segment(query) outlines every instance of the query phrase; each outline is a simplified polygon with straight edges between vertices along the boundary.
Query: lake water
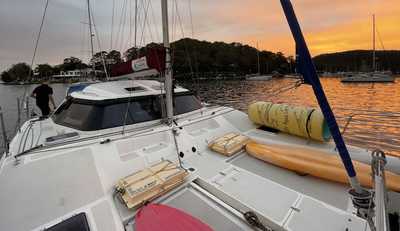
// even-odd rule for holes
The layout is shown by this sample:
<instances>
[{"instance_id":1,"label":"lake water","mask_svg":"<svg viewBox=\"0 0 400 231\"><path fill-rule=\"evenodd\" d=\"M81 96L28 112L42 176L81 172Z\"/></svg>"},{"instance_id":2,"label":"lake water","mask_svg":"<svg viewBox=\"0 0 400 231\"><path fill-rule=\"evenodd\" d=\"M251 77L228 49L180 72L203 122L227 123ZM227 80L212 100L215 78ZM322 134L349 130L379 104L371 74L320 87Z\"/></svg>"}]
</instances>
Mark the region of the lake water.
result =
<instances>
[{"instance_id":1,"label":"lake water","mask_svg":"<svg viewBox=\"0 0 400 231\"><path fill-rule=\"evenodd\" d=\"M400 154L400 79L396 79L396 83L354 84L342 84L338 78L322 78L321 81L342 130L351 115L352 119L348 125L344 135L346 142L356 146L372 149L380 148L385 151ZM318 106L310 85L304 85L291 89L295 85L296 79L275 79L271 81L214 81L186 82L178 83L185 87L198 92L201 99L207 103L229 106L243 111L247 111L247 105L256 101L271 101L275 103L286 103L295 105ZM30 94L35 85L23 86L0 85L0 105L3 109L8 136L12 136L15 129L17 118L17 97L22 97L25 91ZM56 103L60 103L65 95L68 84L53 84ZM29 105L33 106L33 100Z\"/></svg>"}]
</instances>

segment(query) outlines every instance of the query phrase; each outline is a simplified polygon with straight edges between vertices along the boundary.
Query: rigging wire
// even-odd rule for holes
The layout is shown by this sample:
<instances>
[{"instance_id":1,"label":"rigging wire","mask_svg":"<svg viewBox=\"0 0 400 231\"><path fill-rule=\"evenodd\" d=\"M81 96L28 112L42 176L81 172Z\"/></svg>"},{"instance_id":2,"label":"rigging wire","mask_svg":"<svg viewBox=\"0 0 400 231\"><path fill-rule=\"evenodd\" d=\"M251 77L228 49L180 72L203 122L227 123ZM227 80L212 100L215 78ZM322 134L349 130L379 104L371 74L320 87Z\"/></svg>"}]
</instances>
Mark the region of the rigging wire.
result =
<instances>
[{"instance_id":1,"label":"rigging wire","mask_svg":"<svg viewBox=\"0 0 400 231\"><path fill-rule=\"evenodd\" d=\"M190 0L188 0L189 15L190 19L191 31L191 35L193 39L194 37L194 26L193 21L192 6L192 1Z\"/></svg>"},{"instance_id":2,"label":"rigging wire","mask_svg":"<svg viewBox=\"0 0 400 231\"><path fill-rule=\"evenodd\" d=\"M89 30L90 43L91 49L91 59L93 59L94 55L93 42L93 38L92 25L92 21L90 5L90 0L87 0L87 10L88 14ZM92 68L94 72L94 77L96 76L94 63L92 63Z\"/></svg>"},{"instance_id":3,"label":"rigging wire","mask_svg":"<svg viewBox=\"0 0 400 231\"><path fill-rule=\"evenodd\" d=\"M189 66L191 78L195 85L195 91L196 95L198 95L200 91L200 83L198 77L196 73L198 73L198 64L197 53L195 48L196 47L192 48L192 53L189 52L188 44L187 40L183 40L186 60ZM181 33L181 37L185 39L185 35L183 27L183 20L179 11L179 7L178 2L174 0L174 4L172 8L172 10L174 13L173 21L174 19L173 28L173 35L175 34L178 27L179 25L179 29ZM192 4L191 0L188 0L188 4L187 5L189 14L190 28L190 33L192 38L194 38L194 26L193 21ZM194 61L194 66L193 64Z\"/></svg>"},{"instance_id":4,"label":"rigging wire","mask_svg":"<svg viewBox=\"0 0 400 231\"><path fill-rule=\"evenodd\" d=\"M305 81L301 78L296 81L290 86L283 88L278 89L278 91L272 92L270 92L272 93L266 96L267 98L271 98L271 97L279 95L292 90L296 89L301 86L304 82Z\"/></svg>"},{"instance_id":5,"label":"rigging wire","mask_svg":"<svg viewBox=\"0 0 400 231\"><path fill-rule=\"evenodd\" d=\"M129 113L129 109L131 104L131 101L133 97L133 91L130 91L129 94L129 98L127 104L126 110L124 116L122 131L122 134L125 134L125 130L127 118ZM132 78L131 81L132 84L131 87L134 88L134 78ZM135 119L131 117L130 119L133 120Z\"/></svg>"},{"instance_id":6,"label":"rigging wire","mask_svg":"<svg viewBox=\"0 0 400 231\"><path fill-rule=\"evenodd\" d=\"M185 38L185 34L184 31L181 17L179 13L179 11L178 4L176 0L174 0L176 11L177 18L179 23L181 34L181 35L183 39L186 56L189 65L190 71L190 72L192 79L194 78L193 71L192 63L189 52L188 48L187 41Z\"/></svg>"},{"instance_id":7,"label":"rigging wire","mask_svg":"<svg viewBox=\"0 0 400 231\"><path fill-rule=\"evenodd\" d=\"M376 30L380 44L384 52L383 55L384 53L384 57L387 62L388 62L388 66L390 67L392 66L391 63L390 59L387 56L386 50L384 46L383 41L379 32L378 28L376 28Z\"/></svg>"},{"instance_id":8,"label":"rigging wire","mask_svg":"<svg viewBox=\"0 0 400 231\"><path fill-rule=\"evenodd\" d=\"M151 18L149 16L149 12L148 15L146 22L148 34L150 38L150 41L155 41L153 35L153 31L150 24L150 20ZM149 7L147 10L150 11L151 8L150 7L152 4L151 5L151 0L149 0ZM145 43L144 47L146 45Z\"/></svg>"},{"instance_id":9,"label":"rigging wire","mask_svg":"<svg viewBox=\"0 0 400 231\"><path fill-rule=\"evenodd\" d=\"M135 0L135 14L134 29L135 29L134 34L134 46L136 49L137 45L137 28L138 12L138 0Z\"/></svg>"},{"instance_id":10,"label":"rigging wire","mask_svg":"<svg viewBox=\"0 0 400 231\"><path fill-rule=\"evenodd\" d=\"M195 73L196 72L198 71L197 55L195 54L197 53L195 49L194 48L193 53L195 65L196 70L194 70L191 56L189 52L188 43L185 37L181 15L180 16L178 4L176 0L174 0L175 5L176 17L179 24L181 35L184 40L183 40L186 57L187 62L189 66L191 79L195 84L195 94L199 96L200 90L200 83ZM194 30L193 25L192 12L191 1L189 0L188 6L189 14L191 25L191 34L193 38L194 36Z\"/></svg>"},{"instance_id":11,"label":"rigging wire","mask_svg":"<svg viewBox=\"0 0 400 231\"><path fill-rule=\"evenodd\" d=\"M383 50L385 50L385 48L382 40L379 32L377 28L376 29L376 33L377 31L378 38L380 42L380 46L381 45Z\"/></svg>"},{"instance_id":12,"label":"rigging wire","mask_svg":"<svg viewBox=\"0 0 400 231\"><path fill-rule=\"evenodd\" d=\"M141 9L145 4L144 0L143 0L139 2L138 9L138 13L137 30L136 41L137 45L136 46L137 50L136 54L136 58L138 58L140 54L139 55L140 49L138 49L142 46L141 43L141 38L138 37L142 34L143 27L142 22L144 20L145 14Z\"/></svg>"},{"instance_id":13,"label":"rigging wire","mask_svg":"<svg viewBox=\"0 0 400 231\"><path fill-rule=\"evenodd\" d=\"M150 0L150 5L152 20L154 29L155 28L157 28L156 21L155 13L154 13L155 11L153 7L153 5ZM159 30L155 29L155 34L157 41L161 41L162 40L161 37Z\"/></svg>"},{"instance_id":14,"label":"rigging wire","mask_svg":"<svg viewBox=\"0 0 400 231\"><path fill-rule=\"evenodd\" d=\"M33 66L37 51L38 46L42 31L48 6L49 2L49 0L46 0L46 1L43 14L42 17L40 26L38 35L36 40L33 54L31 62L31 67L29 73L29 78L31 77L32 71ZM24 94L24 99L26 96L26 91Z\"/></svg>"},{"instance_id":15,"label":"rigging wire","mask_svg":"<svg viewBox=\"0 0 400 231\"><path fill-rule=\"evenodd\" d=\"M123 0L125 1L123 2L121 12L119 26L117 32L116 38L115 47L119 47L120 36L121 37L123 33L124 32L120 30L123 30L123 26L122 28L124 18L126 17L124 17L126 10L126 6L127 0Z\"/></svg>"},{"instance_id":16,"label":"rigging wire","mask_svg":"<svg viewBox=\"0 0 400 231\"><path fill-rule=\"evenodd\" d=\"M35 59L39 43L45 20L48 7L49 3L49 0L46 0L44 9L41 21L37 38L36 38L34 50L31 61L30 70L29 68L28 78L31 78L33 69L33 66ZM25 102L26 99L27 101L27 92L28 88L26 84L24 87L24 92L23 97L18 107L23 108L23 106ZM19 114L18 116L20 116ZM27 119L29 119L28 117Z\"/></svg>"},{"instance_id":17,"label":"rigging wire","mask_svg":"<svg viewBox=\"0 0 400 231\"><path fill-rule=\"evenodd\" d=\"M134 58L139 56L139 49L140 45L138 42L138 32L139 34L142 28L138 28L141 26L140 20L141 22L141 11L139 10L142 6L143 5L142 1L136 0L135 1L135 7L134 26L134 36L133 47L132 44L124 43L125 46L123 50L121 50L121 52L127 60L128 58L127 54L128 55L127 51L132 48L135 48L135 57L131 57L129 58Z\"/></svg>"},{"instance_id":18,"label":"rigging wire","mask_svg":"<svg viewBox=\"0 0 400 231\"><path fill-rule=\"evenodd\" d=\"M95 32L98 48L100 52L103 67L106 77L107 81L109 79L109 75L106 66L105 58L101 48L100 36L97 29L94 16L93 9L90 8L89 10L91 11L92 19L92 24Z\"/></svg>"},{"instance_id":19,"label":"rigging wire","mask_svg":"<svg viewBox=\"0 0 400 231\"><path fill-rule=\"evenodd\" d=\"M171 7L172 21L171 36L171 41L174 41L175 40L175 36L174 38L176 31L176 16L174 4L170 4L172 5L169 7Z\"/></svg>"},{"instance_id":20,"label":"rigging wire","mask_svg":"<svg viewBox=\"0 0 400 231\"><path fill-rule=\"evenodd\" d=\"M148 14L148 12L150 0L148 0L147 5L146 7L145 4L142 4L142 5L144 12L144 18L142 27L142 31L141 35L140 42L139 44L143 44L144 47L145 45L145 40L144 36L145 30Z\"/></svg>"},{"instance_id":21,"label":"rigging wire","mask_svg":"<svg viewBox=\"0 0 400 231\"><path fill-rule=\"evenodd\" d=\"M193 53L195 72L193 77L196 79L196 93L199 97L200 91L200 81L198 77L199 69L197 53L196 46L194 46L193 51ZM191 34L193 40L195 38L194 27L193 19L192 6L192 0L188 0L189 16L190 18Z\"/></svg>"},{"instance_id":22,"label":"rigging wire","mask_svg":"<svg viewBox=\"0 0 400 231\"><path fill-rule=\"evenodd\" d=\"M86 32L86 22L85 24L82 20L80 30L80 32L81 37L79 38L81 39L80 44L80 49L79 54L80 52L80 57L81 59L86 58L86 43L87 39L86 38L87 33Z\"/></svg>"},{"instance_id":23,"label":"rigging wire","mask_svg":"<svg viewBox=\"0 0 400 231\"><path fill-rule=\"evenodd\" d=\"M129 40L128 47L130 47L132 43L132 24L131 26L132 22L132 0L129 0Z\"/></svg>"},{"instance_id":24,"label":"rigging wire","mask_svg":"<svg viewBox=\"0 0 400 231\"><path fill-rule=\"evenodd\" d=\"M150 29L149 19L147 18L146 18L147 20L143 22L146 24L147 24L147 29L150 35L151 42L152 40L153 42L153 38L152 31ZM123 43L123 48L120 49L122 50L127 50L131 47L130 46L128 39L129 41L129 37L125 43ZM144 29L145 31L146 27L145 25L143 30L145 33ZM151 4L151 1L149 0L148 3L149 4ZM149 8L146 9L149 10Z\"/></svg>"},{"instance_id":25,"label":"rigging wire","mask_svg":"<svg viewBox=\"0 0 400 231\"><path fill-rule=\"evenodd\" d=\"M111 27L111 31L110 46L110 51L112 50L113 46L113 37L114 27L115 7L115 0L113 0L112 3L112 12Z\"/></svg>"},{"instance_id":26,"label":"rigging wire","mask_svg":"<svg viewBox=\"0 0 400 231\"><path fill-rule=\"evenodd\" d=\"M123 15L124 16L121 16L123 20L121 21L123 22L122 25L120 37L119 46L118 46L121 51L123 50L124 46L124 36L126 33L126 25L128 18L128 0L125 0L124 4L125 4Z\"/></svg>"}]
</instances>

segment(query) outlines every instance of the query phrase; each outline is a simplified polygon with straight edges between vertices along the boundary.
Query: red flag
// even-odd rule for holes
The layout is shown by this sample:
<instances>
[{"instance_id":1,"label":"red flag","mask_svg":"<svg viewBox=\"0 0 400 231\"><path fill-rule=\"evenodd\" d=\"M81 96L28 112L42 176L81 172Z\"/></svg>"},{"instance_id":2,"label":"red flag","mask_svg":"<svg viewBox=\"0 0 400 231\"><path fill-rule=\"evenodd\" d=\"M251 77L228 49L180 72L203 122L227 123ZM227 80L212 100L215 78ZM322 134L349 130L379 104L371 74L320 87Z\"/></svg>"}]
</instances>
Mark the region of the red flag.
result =
<instances>
[{"instance_id":1,"label":"red flag","mask_svg":"<svg viewBox=\"0 0 400 231\"><path fill-rule=\"evenodd\" d=\"M166 52L165 48L159 48L153 47L155 48L147 48L146 55L142 56L137 59L132 60L119 64L113 65L111 69L111 77L119 76L141 71L153 69L157 70L160 73L164 71L166 66L165 61Z\"/></svg>"},{"instance_id":2,"label":"red flag","mask_svg":"<svg viewBox=\"0 0 400 231\"><path fill-rule=\"evenodd\" d=\"M140 231L213 231L209 226L196 218L180 210L165 205L159 204L150 204L140 209L135 218L135 230Z\"/></svg>"}]
</instances>

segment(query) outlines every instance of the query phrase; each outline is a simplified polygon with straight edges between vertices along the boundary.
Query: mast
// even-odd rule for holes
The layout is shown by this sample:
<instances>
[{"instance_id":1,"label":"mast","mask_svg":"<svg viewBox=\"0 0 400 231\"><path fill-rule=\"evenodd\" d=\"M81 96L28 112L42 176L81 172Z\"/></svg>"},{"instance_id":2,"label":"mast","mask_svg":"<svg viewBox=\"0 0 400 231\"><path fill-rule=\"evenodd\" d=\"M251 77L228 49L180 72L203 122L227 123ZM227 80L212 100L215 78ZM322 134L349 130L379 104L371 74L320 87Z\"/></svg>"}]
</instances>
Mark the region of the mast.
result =
<instances>
[{"instance_id":1,"label":"mast","mask_svg":"<svg viewBox=\"0 0 400 231\"><path fill-rule=\"evenodd\" d=\"M137 0L135 0L135 12L134 27L134 46L136 49L137 45L137 25L138 13L137 15L138 8L138 4Z\"/></svg>"},{"instance_id":2,"label":"mast","mask_svg":"<svg viewBox=\"0 0 400 231\"><path fill-rule=\"evenodd\" d=\"M163 43L166 50L166 63L164 75L165 79L164 82L164 86L166 94L166 102L167 120L167 124L171 126L173 119L173 99L172 95L173 91L172 84L172 80L173 76L171 63L170 48L169 34L168 13L168 1L166 0L161 0L162 16L163 38Z\"/></svg>"},{"instance_id":3,"label":"mast","mask_svg":"<svg viewBox=\"0 0 400 231\"><path fill-rule=\"evenodd\" d=\"M115 0L113 0L112 5L112 11L111 26L111 30L110 45L110 51L112 50L113 44L113 35L114 29L113 31L114 24L114 20L115 4Z\"/></svg>"},{"instance_id":4,"label":"mast","mask_svg":"<svg viewBox=\"0 0 400 231\"><path fill-rule=\"evenodd\" d=\"M260 76L260 54L258 46L258 41L256 47L257 45L257 53L258 67L258 73Z\"/></svg>"},{"instance_id":5,"label":"mast","mask_svg":"<svg viewBox=\"0 0 400 231\"><path fill-rule=\"evenodd\" d=\"M91 58L92 60L94 55L93 40L93 35L94 37L92 30L91 14L90 5L90 0L87 0L88 17L89 27L90 38L91 50ZM94 71L95 67L94 68L94 63L92 63L92 68L94 72L94 73L95 76L95 71Z\"/></svg>"},{"instance_id":6,"label":"mast","mask_svg":"<svg viewBox=\"0 0 400 231\"><path fill-rule=\"evenodd\" d=\"M376 41L375 35L376 31L375 26L375 14L373 14L373 55L372 66L374 73L376 70L376 44L375 39Z\"/></svg>"}]
</instances>

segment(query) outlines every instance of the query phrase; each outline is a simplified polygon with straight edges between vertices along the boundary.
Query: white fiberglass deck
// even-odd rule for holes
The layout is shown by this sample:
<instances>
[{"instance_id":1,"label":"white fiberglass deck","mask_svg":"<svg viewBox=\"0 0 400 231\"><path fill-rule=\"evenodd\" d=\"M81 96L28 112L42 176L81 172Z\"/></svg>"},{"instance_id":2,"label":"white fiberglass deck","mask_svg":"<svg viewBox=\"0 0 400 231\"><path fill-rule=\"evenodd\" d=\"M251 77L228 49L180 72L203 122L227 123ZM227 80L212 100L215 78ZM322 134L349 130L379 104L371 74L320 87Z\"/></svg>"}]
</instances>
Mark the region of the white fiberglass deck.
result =
<instances>
[{"instance_id":1,"label":"white fiberglass deck","mask_svg":"<svg viewBox=\"0 0 400 231\"><path fill-rule=\"evenodd\" d=\"M249 156L244 152L229 158L210 151L206 145L214 138L229 132L241 132L260 142L305 146L334 153L333 145L309 142L298 138L259 130L248 120L246 114L227 108L207 108L177 119L177 123L173 128L163 125L154 125L150 128L133 128L124 134L116 133L114 128L110 130L111 134L80 142L39 149L19 158L9 157L1 162L0 177L0 230L41 230L82 211L86 214L91 230L124 230L125 225L128 231L133 229L135 211L125 209L123 205L113 197L114 185L119 179L164 159L169 159L177 162L177 153L182 151L185 155L181 160L185 168L193 168L185 184L156 200L184 210L208 224L216 230L253 230L243 219L242 212L254 211L264 224L277 230L364 230L366 222L352 214L353 208L347 194L348 186L324 181L308 176L300 176L292 172L264 163ZM58 127L50 121L42 121L33 125L37 130L40 123L48 128L41 133L42 137L53 136ZM370 159L366 152L352 147L351 151L353 158L366 162ZM399 193L391 193L390 210L399 212ZM388 168L399 173L399 159L389 159ZM79 138L94 136L93 133L79 133ZM15 156L18 145L12 143L12 151Z\"/></svg>"}]
</instances>

